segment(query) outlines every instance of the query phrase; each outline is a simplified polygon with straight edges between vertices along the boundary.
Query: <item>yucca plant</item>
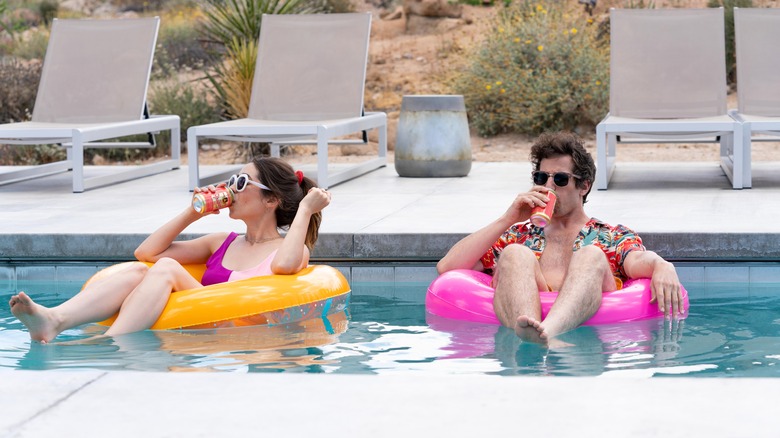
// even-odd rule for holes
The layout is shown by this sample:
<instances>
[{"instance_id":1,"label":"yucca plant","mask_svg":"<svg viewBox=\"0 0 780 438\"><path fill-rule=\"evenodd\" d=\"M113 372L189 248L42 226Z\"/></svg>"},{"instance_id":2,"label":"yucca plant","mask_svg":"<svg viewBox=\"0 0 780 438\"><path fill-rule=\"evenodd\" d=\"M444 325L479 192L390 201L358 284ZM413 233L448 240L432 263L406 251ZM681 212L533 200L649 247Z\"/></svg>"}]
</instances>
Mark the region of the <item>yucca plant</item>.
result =
<instances>
[{"instance_id":1,"label":"yucca plant","mask_svg":"<svg viewBox=\"0 0 780 438\"><path fill-rule=\"evenodd\" d=\"M220 46L226 48L232 44L235 38L241 41L257 41L260 34L262 14L301 14L321 12L325 10L325 2L321 0L207 0L207 6L204 12L206 19L203 29L204 34L207 40Z\"/></svg>"},{"instance_id":2,"label":"yucca plant","mask_svg":"<svg viewBox=\"0 0 780 438\"><path fill-rule=\"evenodd\" d=\"M299 14L323 12L326 8L326 0L207 0L207 6L204 13L206 19L202 29L206 41L214 45L214 56L221 58L212 71L206 73L206 79L210 82L226 118L241 118L247 115L257 56L257 43L259 39L262 14Z\"/></svg>"},{"instance_id":3,"label":"yucca plant","mask_svg":"<svg viewBox=\"0 0 780 438\"><path fill-rule=\"evenodd\" d=\"M251 93L257 56L257 40L241 40L235 37L228 46L224 63L215 65L214 74L207 75L222 105L224 114L228 118L243 118L247 116Z\"/></svg>"}]
</instances>

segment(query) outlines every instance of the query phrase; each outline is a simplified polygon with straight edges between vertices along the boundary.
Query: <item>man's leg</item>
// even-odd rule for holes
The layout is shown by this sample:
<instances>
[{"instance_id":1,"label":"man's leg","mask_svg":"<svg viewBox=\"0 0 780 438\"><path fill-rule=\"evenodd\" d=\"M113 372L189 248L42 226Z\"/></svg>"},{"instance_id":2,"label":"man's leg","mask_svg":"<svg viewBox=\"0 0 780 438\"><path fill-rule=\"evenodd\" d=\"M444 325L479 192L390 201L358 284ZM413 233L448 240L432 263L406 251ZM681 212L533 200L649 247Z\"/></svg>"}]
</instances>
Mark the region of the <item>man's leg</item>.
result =
<instances>
[{"instance_id":1,"label":"man's leg","mask_svg":"<svg viewBox=\"0 0 780 438\"><path fill-rule=\"evenodd\" d=\"M529 248L523 245L514 244L506 247L498 260L493 281L493 287L495 288L494 309L499 321L506 327L513 328L520 338L536 342L544 342L541 338L541 306L539 294L539 290L546 289L546 283L535 255Z\"/></svg>"},{"instance_id":2,"label":"man's leg","mask_svg":"<svg viewBox=\"0 0 780 438\"><path fill-rule=\"evenodd\" d=\"M596 246L590 245L580 249L573 254L564 283L555 302L544 320L540 325L542 330L540 337L544 342L558 335L574 329L587 320L597 311L601 304L602 292L615 289L615 281L606 257L602 250Z\"/></svg>"}]
</instances>

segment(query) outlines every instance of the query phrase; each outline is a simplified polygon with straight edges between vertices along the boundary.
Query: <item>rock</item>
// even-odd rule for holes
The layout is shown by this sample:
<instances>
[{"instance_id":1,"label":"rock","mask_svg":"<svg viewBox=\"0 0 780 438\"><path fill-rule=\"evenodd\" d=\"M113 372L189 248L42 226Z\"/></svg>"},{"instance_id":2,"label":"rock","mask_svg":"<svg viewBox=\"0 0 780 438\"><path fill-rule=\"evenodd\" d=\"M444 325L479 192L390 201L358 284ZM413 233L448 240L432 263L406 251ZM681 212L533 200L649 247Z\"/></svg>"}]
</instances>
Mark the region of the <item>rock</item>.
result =
<instances>
[{"instance_id":1,"label":"rock","mask_svg":"<svg viewBox=\"0 0 780 438\"><path fill-rule=\"evenodd\" d=\"M460 18L462 15L463 7L461 3L450 2L449 0L403 0L403 8L405 19L405 28L408 33L411 29L410 20L413 16L431 18Z\"/></svg>"},{"instance_id":2,"label":"rock","mask_svg":"<svg viewBox=\"0 0 780 438\"><path fill-rule=\"evenodd\" d=\"M403 11L406 16L413 15L428 17L441 18L445 17L452 18L460 18L462 14L462 4L451 2L448 0L403 0Z\"/></svg>"},{"instance_id":3,"label":"rock","mask_svg":"<svg viewBox=\"0 0 780 438\"><path fill-rule=\"evenodd\" d=\"M403 7L399 6L393 11L386 10L380 13L380 18L384 20L396 20L401 18L404 16Z\"/></svg>"}]
</instances>

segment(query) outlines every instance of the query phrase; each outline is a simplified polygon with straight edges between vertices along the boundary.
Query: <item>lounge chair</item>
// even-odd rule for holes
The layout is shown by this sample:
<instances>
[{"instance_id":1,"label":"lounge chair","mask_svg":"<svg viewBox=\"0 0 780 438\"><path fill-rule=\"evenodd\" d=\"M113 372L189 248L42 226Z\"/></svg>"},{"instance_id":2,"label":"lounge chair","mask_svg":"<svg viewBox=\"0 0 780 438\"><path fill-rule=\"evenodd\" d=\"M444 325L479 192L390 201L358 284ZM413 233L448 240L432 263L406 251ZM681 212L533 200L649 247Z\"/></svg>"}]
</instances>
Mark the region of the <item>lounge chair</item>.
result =
<instances>
[{"instance_id":1,"label":"lounge chair","mask_svg":"<svg viewBox=\"0 0 780 438\"><path fill-rule=\"evenodd\" d=\"M272 142L272 155L279 155L279 145L294 144L317 144L317 182L320 187L326 188L386 165L386 114L379 112L363 113L363 100L371 16L367 13L300 15L263 15L256 68L247 118L188 128L189 185L191 190L195 187L226 180L233 170L202 178L199 173L198 152L198 139L205 138L242 142ZM372 129L378 129L378 156L350 166L337 173L329 173L328 145L350 134L363 133L363 138L343 141L367 144L365 132Z\"/></svg>"},{"instance_id":2,"label":"lounge chair","mask_svg":"<svg viewBox=\"0 0 780 438\"><path fill-rule=\"evenodd\" d=\"M138 19L84 20L54 19L31 121L0 125L0 144L23 145L59 144L67 149L67 158L62 161L0 173L0 185L73 169L73 192L82 192L86 189L136 178L178 168L180 163L180 133L178 116L144 116L147 89L159 24L159 17ZM171 147L170 158L153 164L121 166L122 170L87 178L84 174L84 150L88 148L130 148L153 147L153 142L99 142L139 134L148 134L166 130L171 131Z\"/></svg>"},{"instance_id":3,"label":"lounge chair","mask_svg":"<svg viewBox=\"0 0 780 438\"><path fill-rule=\"evenodd\" d=\"M643 142L650 143L684 143L705 142L720 143L721 166L735 189L743 188L743 173L742 126L728 115L726 103L726 79L724 33L724 14L722 9L677 9L659 10L611 9L610 113L597 125L597 189L606 190L615 166L616 144L621 143Z\"/></svg>"},{"instance_id":4,"label":"lounge chair","mask_svg":"<svg viewBox=\"0 0 780 438\"><path fill-rule=\"evenodd\" d=\"M780 9L759 8L734 8L737 75L737 92L738 108L729 113L743 124L743 141L745 169L743 173L743 187L752 187L751 154L751 141L780 141L780 79L777 74L780 70L780 53L777 43L780 38Z\"/></svg>"}]
</instances>

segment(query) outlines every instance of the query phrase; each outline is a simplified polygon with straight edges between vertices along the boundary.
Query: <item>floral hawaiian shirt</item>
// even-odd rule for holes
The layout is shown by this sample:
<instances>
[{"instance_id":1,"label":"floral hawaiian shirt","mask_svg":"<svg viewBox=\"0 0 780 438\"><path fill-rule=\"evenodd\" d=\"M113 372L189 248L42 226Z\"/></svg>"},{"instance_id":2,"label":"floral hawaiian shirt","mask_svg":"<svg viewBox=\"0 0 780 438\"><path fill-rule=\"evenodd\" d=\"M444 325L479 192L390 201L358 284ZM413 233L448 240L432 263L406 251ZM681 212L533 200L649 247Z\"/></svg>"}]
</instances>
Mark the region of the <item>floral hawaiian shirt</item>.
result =
<instances>
[{"instance_id":1,"label":"floral hawaiian shirt","mask_svg":"<svg viewBox=\"0 0 780 438\"><path fill-rule=\"evenodd\" d=\"M622 267L627 255L632 251L644 251L645 248L640 237L632 230L622 225L613 227L595 218L591 218L585 225L575 240L572 250L576 251L580 248L591 244L599 247L606 255L614 276L623 283L629 278ZM514 243L522 244L530 248L536 254L537 260L542 256L546 243L543 228L537 227L528 222L516 223L501 235L493 246L483 255L481 262L486 270L493 269L500 254L505 247Z\"/></svg>"}]
</instances>

